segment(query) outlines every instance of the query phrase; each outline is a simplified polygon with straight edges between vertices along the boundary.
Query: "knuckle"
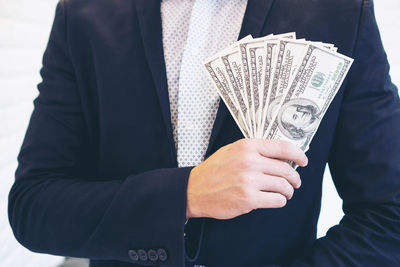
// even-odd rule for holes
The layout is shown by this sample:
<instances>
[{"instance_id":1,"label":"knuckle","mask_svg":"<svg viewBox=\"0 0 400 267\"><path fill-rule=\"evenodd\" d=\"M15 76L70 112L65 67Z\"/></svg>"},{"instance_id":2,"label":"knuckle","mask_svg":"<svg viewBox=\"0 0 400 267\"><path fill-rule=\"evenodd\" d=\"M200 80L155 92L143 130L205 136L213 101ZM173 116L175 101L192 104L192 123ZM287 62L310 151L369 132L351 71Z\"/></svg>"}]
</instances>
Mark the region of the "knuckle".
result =
<instances>
[{"instance_id":1,"label":"knuckle","mask_svg":"<svg viewBox=\"0 0 400 267\"><path fill-rule=\"evenodd\" d=\"M300 159L303 152L295 145L285 141L281 141L280 146L280 152L284 158L285 159Z\"/></svg>"},{"instance_id":2,"label":"knuckle","mask_svg":"<svg viewBox=\"0 0 400 267\"><path fill-rule=\"evenodd\" d=\"M251 204L254 210L255 209L270 208L271 205L270 205L269 201L263 200L265 199L253 197L252 200Z\"/></svg>"},{"instance_id":3,"label":"knuckle","mask_svg":"<svg viewBox=\"0 0 400 267\"><path fill-rule=\"evenodd\" d=\"M287 200L284 196L280 195L278 195L274 198L273 205L273 206L277 208L281 208L285 206L287 204Z\"/></svg>"},{"instance_id":4,"label":"knuckle","mask_svg":"<svg viewBox=\"0 0 400 267\"><path fill-rule=\"evenodd\" d=\"M254 196L255 195L250 193L247 197L246 200L247 206L250 210L260 208L260 204L258 200L255 196Z\"/></svg>"},{"instance_id":5,"label":"knuckle","mask_svg":"<svg viewBox=\"0 0 400 267\"><path fill-rule=\"evenodd\" d=\"M287 189L288 183L284 178L279 178L277 182L278 184L278 188L281 190L285 189L286 187Z\"/></svg>"},{"instance_id":6,"label":"knuckle","mask_svg":"<svg viewBox=\"0 0 400 267\"><path fill-rule=\"evenodd\" d=\"M240 155L239 163L239 167L242 168L247 169L252 167L253 165L254 167L255 161L251 154L243 154L245 155Z\"/></svg>"},{"instance_id":7,"label":"knuckle","mask_svg":"<svg viewBox=\"0 0 400 267\"><path fill-rule=\"evenodd\" d=\"M301 182L301 178L299 173L298 172L294 170L294 179L296 183L300 183Z\"/></svg>"},{"instance_id":8,"label":"knuckle","mask_svg":"<svg viewBox=\"0 0 400 267\"><path fill-rule=\"evenodd\" d=\"M281 168L283 177L289 178L293 176L294 170L287 162L282 162L282 164Z\"/></svg>"},{"instance_id":9,"label":"knuckle","mask_svg":"<svg viewBox=\"0 0 400 267\"><path fill-rule=\"evenodd\" d=\"M282 155L286 158L293 153L293 148L291 144L287 142L281 142L281 151Z\"/></svg>"},{"instance_id":10,"label":"knuckle","mask_svg":"<svg viewBox=\"0 0 400 267\"><path fill-rule=\"evenodd\" d=\"M289 186L287 190L289 190L287 192L287 196L290 198L292 198L294 194L294 188L291 186Z\"/></svg>"},{"instance_id":11,"label":"knuckle","mask_svg":"<svg viewBox=\"0 0 400 267\"><path fill-rule=\"evenodd\" d=\"M293 195L294 191L293 187L284 179L282 178L283 179L279 179L279 189L281 193L290 198Z\"/></svg>"},{"instance_id":12,"label":"knuckle","mask_svg":"<svg viewBox=\"0 0 400 267\"><path fill-rule=\"evenodd\" d=\"M246 188L248 186L250 178L246 175L242 174L240 174L237 179L237 182L241 189Z\"/></svg>"},{"instance_id":13,"label":"knuckle","mask_svg":"<svg viewBox=\"0 0 400 267\"><path fill-rule=\"evenodd\" d=\"M253 195L249 187L247 186L244 186L240 187L239 193L241 197L242 198L247 202L251 202L253 200L252 195Z\"/></svg>"},{"instance_id":14,"label":"knuckle","mask_svg":"<svg viewBox=\"0 0 400 267\"><path fill-rule=\"evenodd\" d=\"M284 141L278 140L274 140L273 146L278 156L278 158L283 159L284 159L287 152L287 145Z\"/></svg>"},{"instance_id":15,"label":"knuckle","mask_svg":"<svg viewBox=\"0 0 400 267\"><path fill-rule=\"evenodd\" d=\"M276 151L279 151L277 152L281 153L282 145L281 146L282 142L281 140L269 140L267 144Z\"/></svg>"},{"instance_id":16,"label":"knuckle","mask_svg":"<svg viewBox=\"0 0 400 267\"><path fill-rule=\"evenodd\" d=\"M287 163L285 163L286 165L285 175L284 177L288 179L292 184L296 184L300 183L300 176L298 172L294 169Z\"/></svg>"},{"instance_id":17,"label":"knuckle","mask_svg":"<svg viewBox=\"0 0 400 267\"><path fill-rule=\"evenodd\" d=\"M293 184L297 184L300 183L300 176L299 174L292 166L285 162L283 167L281 168L283 169L282 173L283 177L284 177Z\"/></svg>"},{"instance_id":18,"label":"knuckle","mask_svg":"<svg viewBox=\"0 0 400 267\"><path fill-rule=\"evenodd\" d=\"M273 146L277 146L278 148L278 144L276 142L280 140L268 139L263 139L263 143L265 147L266 146L268 148L272 146L273 148Z\"/></svg>"},{"instance_id":19,"label":"knuckle","mask_svg":"<svg viewBox=\"0 0 400 267\"><path fill-rule=\"evenodd\" d=\"M288 148L290 145L291 144L287 141L283 140L279 140L280 147L281 146L285 148Z\"/></svg>"},{"instance_id":20,"label":"knuckle","mask_svg":"<svg viewBox=\"0 0 400 267\"><path fill-rule=\"evenodd\" d=\"M235 142L237 143L235 143L236 147L240 150L243 151L247 150L250 146L251 145L251 141L247 139L241 139Z\"/></svg>"}]
</instances>

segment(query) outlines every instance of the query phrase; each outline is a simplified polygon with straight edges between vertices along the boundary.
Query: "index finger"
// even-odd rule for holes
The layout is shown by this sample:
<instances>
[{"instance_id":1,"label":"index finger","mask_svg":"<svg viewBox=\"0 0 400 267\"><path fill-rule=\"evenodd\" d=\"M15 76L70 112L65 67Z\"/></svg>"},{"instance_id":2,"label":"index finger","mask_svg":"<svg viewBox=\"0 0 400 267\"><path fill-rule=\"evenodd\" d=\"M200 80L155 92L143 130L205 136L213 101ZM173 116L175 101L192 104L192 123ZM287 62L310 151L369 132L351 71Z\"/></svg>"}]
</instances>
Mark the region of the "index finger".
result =
<instances>
[{"instance_id":1,"label":"index finger","mask_svg":"<svg viewBox=\"0 0 400 267\"><path fill-rule=\"evenodd\" d=\"M262 156L269 158L292 161L299 165L303 167L308 164L308 159L304 152L297 146L288 142L280 140L260 140L259 139L260 143L257 147L259 154Z\"/></svg>"}]
</instances>

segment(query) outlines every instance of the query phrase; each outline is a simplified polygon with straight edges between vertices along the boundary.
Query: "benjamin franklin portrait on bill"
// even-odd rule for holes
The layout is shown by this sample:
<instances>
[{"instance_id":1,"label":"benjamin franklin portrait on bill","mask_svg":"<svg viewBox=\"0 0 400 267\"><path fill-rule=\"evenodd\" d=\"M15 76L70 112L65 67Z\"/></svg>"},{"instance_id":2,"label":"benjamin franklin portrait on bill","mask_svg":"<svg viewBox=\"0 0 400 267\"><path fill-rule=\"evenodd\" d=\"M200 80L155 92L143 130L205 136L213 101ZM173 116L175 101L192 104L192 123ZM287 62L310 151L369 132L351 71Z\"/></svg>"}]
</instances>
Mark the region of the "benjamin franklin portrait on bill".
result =
<instances>
[{"instance_id":1,"label":"benjamin franklin portrait on bill","mask_svg":"<svg viewBox=\"0 0 400 267\"><path fill-rule=\"evenodd\" d=\"M283 104L279 112L277 119L278 124L281 131L288 137L292 139L297 140L305 138L310 134L312 134L318 125L319 119L319 109L317 105L313 102L307 99L302 99L293 99Z\"/></svg>"}]
</instances>

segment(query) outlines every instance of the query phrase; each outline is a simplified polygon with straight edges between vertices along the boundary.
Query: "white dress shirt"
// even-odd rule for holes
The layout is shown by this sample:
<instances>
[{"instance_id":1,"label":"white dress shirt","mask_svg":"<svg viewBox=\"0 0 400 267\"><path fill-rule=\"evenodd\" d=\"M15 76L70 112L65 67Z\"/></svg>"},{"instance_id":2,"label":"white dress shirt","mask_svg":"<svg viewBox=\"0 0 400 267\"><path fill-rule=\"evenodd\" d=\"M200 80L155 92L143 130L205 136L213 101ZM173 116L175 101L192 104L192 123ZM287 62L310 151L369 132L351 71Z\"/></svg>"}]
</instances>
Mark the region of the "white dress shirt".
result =
<instances>
[{"instance_id":1,"label":"white dress shirt","mask_svg":"<svg viewBox=\"0 0 400 267\"><path fill-rule=\"evenodd\" d=\"M247 5L247 0L162 0L161 8L163 43L168 85L171 116L175 145L177 152L178 167L194 166L199 164L204 158L219 105L219 97L215 89L204 71L202 62L209 57L237 40Z\"/></svg>"}]
</instances>

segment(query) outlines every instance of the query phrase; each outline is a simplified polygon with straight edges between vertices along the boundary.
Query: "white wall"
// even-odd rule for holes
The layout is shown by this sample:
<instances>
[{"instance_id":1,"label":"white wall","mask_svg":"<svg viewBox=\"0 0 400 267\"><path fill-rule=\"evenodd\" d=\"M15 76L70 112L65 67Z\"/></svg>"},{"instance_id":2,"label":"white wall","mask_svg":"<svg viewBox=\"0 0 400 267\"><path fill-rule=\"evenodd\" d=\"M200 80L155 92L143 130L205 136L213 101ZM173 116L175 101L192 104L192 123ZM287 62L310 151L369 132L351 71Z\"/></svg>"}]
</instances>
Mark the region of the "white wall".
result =
<instances>
[{"instance_id":1,"label":"white wall","mask_svg":"<svg viewBox=\"0 0 400 267\"><path fill-rule=\"evenodd\" d=\"M13 181L13 176L17 165L16 160L17 154L33 107L32 100L37 95L36 84L40 82L39 70L41 65L41 57L46 44L57 0L42 0L38 1L26 0L0 0L0 126L0 177L0 267L47 267L54 266L60 262L62 258L31 253L18 244L14 239L8 224L7 213L7 195ZM387 49L392 66L392 75L395 82L400 85L400 48L400 40L399 36L400 22L396 17L400 12L400 1L394 0L377 0L376 4L377 14L385 46ZM341 217L341 203L332 184L329 174L325 174L323 203L318 232L319 236L324 235L328 228L337 223Z\"/></svg>"},{"instance_id":2,"label":"white wall","mask_svg":"<svg viewBox=\"0 0 400 267\"><path fill-rule=\"evenodd\" d=\"M0 0L0 126L0 248L0 267L47 267L54 266L60 262L63 258L32 253L24 248L15 241L8 223L7 212L7 195L13 181L13 176L17 165L16 157L24 135L30 114L33 108L32 100L37 95L36 84L41 80L38 71L41 65L41 58L46 45L57 0L41 0L37 1L27 0Z\"/></svg>"}]
</instances>

